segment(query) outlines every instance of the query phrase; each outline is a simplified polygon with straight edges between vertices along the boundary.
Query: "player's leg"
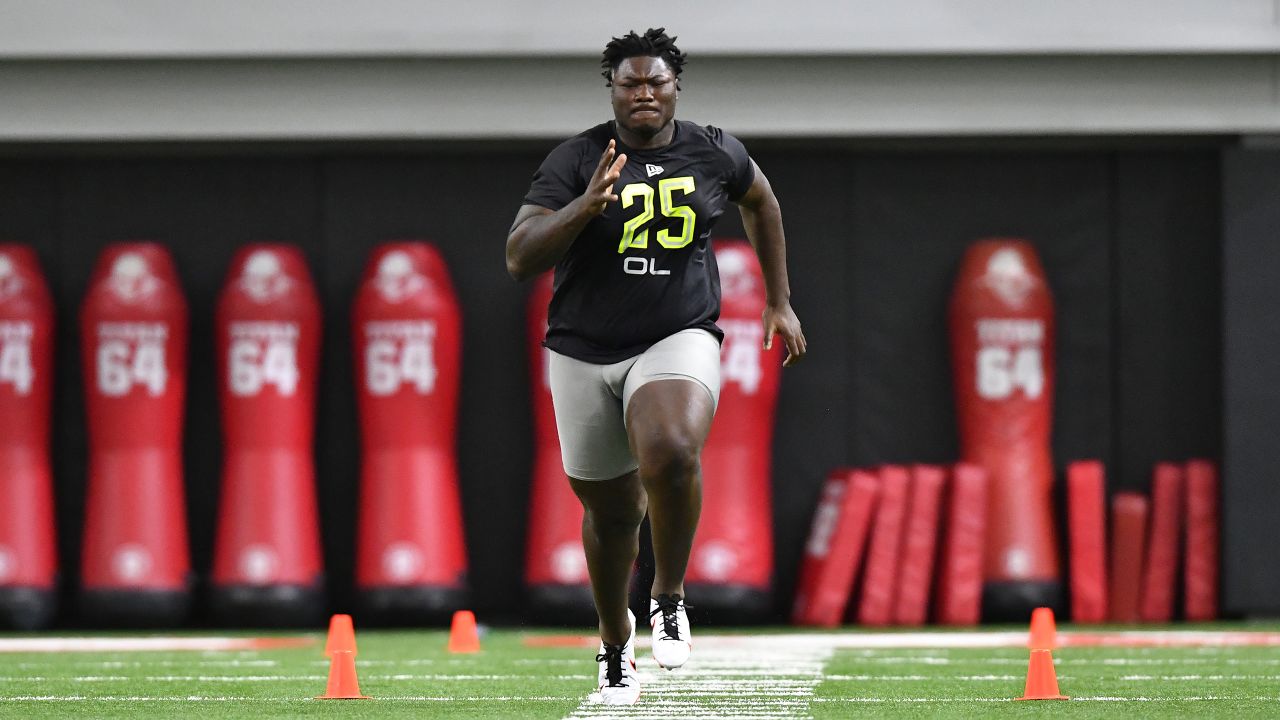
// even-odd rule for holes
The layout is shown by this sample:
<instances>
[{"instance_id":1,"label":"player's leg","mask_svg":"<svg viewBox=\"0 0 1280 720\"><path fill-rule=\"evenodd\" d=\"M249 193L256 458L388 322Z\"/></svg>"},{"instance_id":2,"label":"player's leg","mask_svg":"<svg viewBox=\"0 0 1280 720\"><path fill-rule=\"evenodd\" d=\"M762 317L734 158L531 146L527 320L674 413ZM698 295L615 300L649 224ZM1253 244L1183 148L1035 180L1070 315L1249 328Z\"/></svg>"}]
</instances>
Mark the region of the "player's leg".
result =
<instances>
[{"instance_id":1,"label":"player's leg","mask_svg":"<svg viewBox=\"0 0 1280 720\"><path fill-rule=\"evenodd\" d=\"M642 354L629 375L624 393L629 441L639 464L639 476L647 492L655 561L655 581L651 592L650 617L655 661L671 670L685 664L692 642L684 602L684 579L701 508L700 452L711 427L719 392L720 352L715 338L703 330L687 330L665 339Z\"/></svg>"},{"instance_id":2,"label":"player's leg","mask_svg":"<svg viewBox=\"0 0 1280 720\"><path fill-rule=\"evenodd\" d=\"M655 574L652 595L684 595L684 579L701 508L701 482L700 453L710 428L715 406L712 398L701 384L687 379L662 379L643 384L632 397L628 409L628 430L639 465L639 475L649 499L648 506L655 562Z\"/></svg>"},{"instance_id":3,"label":"player's leg","mask_svg":"<svg viewBox=\"0 0 1280 720\"><path fill-rule=\"evenodd\" d=\"M598 664L597 691L592 696L593 701L616 705L630 705L638 699L640 690L635 661L635 619L628 608L630 579L639 548L639 529L645 513L646 496L634 470L612 480L596 481L570 478L571 485L584 507L582 536L594 600L599 618L601 641L596 658Z\"/></svg>"},{"instance_id":4,"label":"player's leg","mask_svg":"<svg viewBox=\"0 0 1280 720\"><path fill-rule=\"evenodd\" d=\"M632 704L638 699L640 690L635 663L635 620L628 607L630 579L639 548L639 528L645 512L645 493L634 470L613 480L593 481L570 478L571 485L584 507L582 534L593 594L599 618L601 642L596 659L598 664L598 689L592 699L608 704Z\"/></svg>"},{"instance_id":5,"label":"player's leg","mask_svg":"<svg viewBox=\"0 0 1280 720\"><path fill-rule=\"evenodd\" d=\"M639 530L646 508L645 492L636 475L636 463L630 452L622 416L621 381L631 362L600 366L551 353L549 379L565 471L584 508L582 536L600 626L601 644L597 657L599 684L596 699L609 704L632 704L639 696L639 685L634 662L634 621L628 608L628 587L638 550Z\"/></svg>"},{"instance_id":6,"label":"player's leg","mask_svg":"<svg viewBox=\"0 0 1280 720\"><path fill-rule=\"evenodd\" d=\"M632 628L628 605L629 587L639 547L639 530L646 511L646 496L636 472L632 471L616 479L597 481L570 478L570 484L584 507L582 536L599 622L601 638L607 643L621 645L626 643L631 636Z\"/></svg>"}]
</instances>

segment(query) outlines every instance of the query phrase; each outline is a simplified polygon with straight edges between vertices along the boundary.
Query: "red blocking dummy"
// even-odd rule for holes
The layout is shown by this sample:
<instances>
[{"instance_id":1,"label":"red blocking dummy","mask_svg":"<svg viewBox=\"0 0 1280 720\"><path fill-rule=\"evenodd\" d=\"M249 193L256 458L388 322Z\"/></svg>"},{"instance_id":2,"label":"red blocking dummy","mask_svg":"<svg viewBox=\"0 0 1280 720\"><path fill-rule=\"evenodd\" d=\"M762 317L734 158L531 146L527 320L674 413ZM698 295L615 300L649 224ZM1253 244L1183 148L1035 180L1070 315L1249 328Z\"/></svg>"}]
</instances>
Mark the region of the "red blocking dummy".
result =
<instances>
[{"instance_id":1,"label":"red blocking dummy","mask_svg":"<svg viewBox=\"0 0 1280 720\"><path fill-rule=\"evenodd\" d=\"M0 627L23 630L38 629L48 624L56 607L55 588L57 565L50 455L50 411L53 369L54 309L36 254L24 245L0 244L0 497L5 501L0 506Z\"/></svg>"},{"instance_id":2,"label":"red blocking dummy","mask_svg":"<svg viewBox=\"0 0 1280 720\"><path fill-rule=\"evenodd\" d=\"M1146 496L1133 492L1119 492L1112 497L1110 577L1110 619L1114 622L1135 622L1139 620L1140 595L1149 511L1149 503Z\"/></svg>"},{"instance_id":3,"label":"red blocking dummy","mask_svg":"<svg viewBox=\"0 0 1280 720\"><path fill-rule=\"evenodd\" d=\"M1070 464L1067 471L1071 616L1072 621L1078 623L1098 623L1107 621L1108 611L1106 557L1106 506L1105 469L1100 461L1078 461Z\"/></svg>"},{"instance_id":4,"label":"red blocking dummy","mask_svg":"<svg viewBox=\"0 0 1280 720\"><path fill-rule=\"evenodd\" d=\"M1151 497L1151 514L1143 573L1139 615L1143 622L1170 622L1173 618L1176 583L1180 557L1181 531L1184 506L1183 498L1184 470L1183 465L1171 463L1159 463L1154 467Z\"/></svg>"},{"instance_id":5,"label":"red blocking dummy","mask_svg":"<svg viewBox=\"0 0 1280 720\"><path fill-rule=\"evenodd\" d=\"M456 461L456 436L461 354L461 314L446 265L434 247L424 242L398 242L381 245L370 255L352 312L357 398L361 431L362 456L356 575L357 592L366 617L410 621L442 618L465 603L467 567Z\"/></svg>"},{"instance_id":6,"label":"red blocking dummy","mask_svg":"<svg viewBox=\"0 0 1280 720\"><path fill-rule=\"evenodd\" d=\"M839 625L844 615L863 557L879 490L879 481L874 473L862 470L839 469L833 472L826 481L814 517L804 554L792 617L793 624L832 627Z\"/></svg>"},{"instance_id":7,"label":"red blocking dummy","mask_svg":"<svg viewBox=\"0 0 1280 720\"><path fill-rule=\"evenodd\" d=\"M315 388L318 376L321 315L319 302L305 259L298 247L278 244L257 244L244 247L234 255L218 302L215 323L224 456L220 505L214 554L211 603L217 616L231 624L300 625L318 623L323 611L323 579L314 470Z\"/></svg>"},{"instance_id":8,"label":"red blocking dummy","mask_svg":"<svg viewBox=\"0 0 1280 720\"><path fill-rule=\"evenodd\" d=\"M902 555L897 582L898 586L894 606L894 622L899 625L916 626L924 624L928 618L930 592L934 575L935 550L937 545L940 505L946 478L946 470L940 466L916 465L911 468L911 484L903 537Z\"/></svg>"},{"instance_id":9,"label":"red blocking dummy","mask_svg":"<svg viewBox=\"0 0 1280 720\"><path fill-rule=\"evenodd\" d=\"M1206 460L1192 460L1186 464L1186 548L1184 583L1185 619L1189 621L1209 621L1217 618L1218 610L1219 534L1218 477L1216 465Z\"/></svg>"},{"instance_id":10,"label":"red blocking dummy","mask_svg":"<svg viewBox=\"0 0 1280 720\"><path fill-rule=\"evenodd\" d=\"M985 562L984 613L991 618L1023 621L1035 607L1060 605L1061 585L1052 506L1053 465L1050 446L1054 369L1054 330L1053 301L1038 257L1029 242L989 238L971 246L963 259L951 300L950 327L962 460L986 468L989 479L988 539Z\"/></svg>"},{"instance_id":11,"label":"red blocking dummy","mask_svg":"<svg viewBox=\"0 0 1280 720\"><path fill-rule=\"evenodd\" d=\"M879 469L880 494L868 549L866 565L856 620L863 625L882 626L891 624L900 565L903 532L909 496L909 471L903 466L885 466Z\"/></svg>"},{"instance_id":12,"label":"red blocking dummy","mask_svg":"<svg viewBox=\"0 0 1280 720\"><path fill-rule=\"evenodd\" d=\"M560 622L590 622L596 617L582 540L582 507L569 484L563 466L549 382L549 350L542 346L547 329L548 306L553 292L553 273L548 272L536 281L528 302L527 325L535 441L534 475L532 480L525 574L531 610Z\"/></svg>"},{"instance_id":13,"label":"red blocking dummy","mask_svg":"<svg viewBox=\"0 0 1280 720\"><path fill-rule=\"evenodd\" d=\"M721 390L716 417L702 454L703 505L686 578L686 587L690 602L740 622L759 618L770 611L773 573L772 499L771 473L774 418L785 342L776 338L772 351L764 351L761 316L765 306L765 287L758 261L749 243L739 240L718 240L713 245L721 279L722 305L718 325L726 334L721 350Z\"/></svg>"},{"instance_id":14,"label":"red blocking dummy","mask_svg":"<svg viewBox=\"0 0 1280 720\"><path fill-rule=\"evenodd\" d=\"M981 616L983 551L986 537L987 493L987 479L985 470L980 467L961 463L953 467L950 485L946 494L946 505L942 544L939 561L937 594L937 623L949 625L973 625L979 623Z\"/></svg>"},{"instance_id":15,"label":"red blocking dummy","mask_svg":"<svg viewBox=\"0 0 1280 720\"><path fill-rule=\"evenodd\" d=\"M176 624L185 615L189 598L189 565L181 451L186 383L187 307L170 254L164 247L153 243L122 243L108 246L99 257L81 310L81 329L89 447L88 480L81 568L82 612L95 622L157 625Z\"/></svg>"}]
</instances>

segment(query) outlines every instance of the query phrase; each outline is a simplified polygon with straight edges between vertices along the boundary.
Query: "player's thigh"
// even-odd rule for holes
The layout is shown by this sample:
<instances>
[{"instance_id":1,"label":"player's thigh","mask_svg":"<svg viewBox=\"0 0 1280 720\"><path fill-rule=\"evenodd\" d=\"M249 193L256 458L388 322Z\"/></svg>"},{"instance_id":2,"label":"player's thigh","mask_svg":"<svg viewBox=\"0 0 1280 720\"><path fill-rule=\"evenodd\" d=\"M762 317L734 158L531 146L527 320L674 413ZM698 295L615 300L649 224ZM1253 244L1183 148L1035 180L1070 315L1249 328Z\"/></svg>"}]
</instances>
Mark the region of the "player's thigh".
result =
<instances>
[{"instance_id":1,"label":"player's thigh","mask_svg":"<svg viewBox=\"0 0 1280 720\"><path fill-rule=\"evenodd\" d=\"M697 452L701 449L711 426L720 391L720 347L714 336L704 330L686 330L666 338L642 354L628 375L624 390L624 402L629 436L633 450L638 455L646 449L670 447Z\"/></svg>"},{"instance_id":2,"label":"player's thigh","mask_svg":"<svg viewBox=\"0 0 1280 720\"><path fill-rule=\"evenodd\" d=\"M622 401L606 381L606 371L610 366L584 362L551 351L549 362L549 381L564 468L567 476L585 481L602 481L618 478L636 469L637 464L630 451L623 415Z\"/></svg>"}]
</instances>

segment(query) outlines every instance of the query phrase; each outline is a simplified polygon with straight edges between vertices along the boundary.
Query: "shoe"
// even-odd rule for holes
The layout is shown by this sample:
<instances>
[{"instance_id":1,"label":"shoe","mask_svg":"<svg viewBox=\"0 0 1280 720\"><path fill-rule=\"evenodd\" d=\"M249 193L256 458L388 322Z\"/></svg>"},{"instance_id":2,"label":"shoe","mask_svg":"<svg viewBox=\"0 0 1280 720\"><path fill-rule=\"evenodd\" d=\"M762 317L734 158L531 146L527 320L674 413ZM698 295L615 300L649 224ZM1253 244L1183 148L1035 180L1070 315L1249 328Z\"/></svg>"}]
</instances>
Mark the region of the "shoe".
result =
<instances>
[{"instance_id":1,"label":"shoe","mask_svg":"<svg viewBox=\"0 0 1280 720\"><path fill-rule=\"evenodd\" d=\"M670 594L652 598L650 605L650 622L652 630L652 645L653 657L660 667L670 670L681 667L688 659L691 648L691 637L685 602L680 595Z\"/></svg>"},{"instance_id":2,"label":"shoe","mask_svg":"<svg viewBox=\"0 0 1280 720\"><path fill-rule=\"evenodd\" d=\"M632 627L631 638L623 645L613 645L602 642L596 660L599 664L598 679L598 690L589 697L591 701L608 705L632 705L638 700L640 693L640 685L635 662L634 646L635 638L635 617L628 611Z\"/></svg>"}]
</instances>

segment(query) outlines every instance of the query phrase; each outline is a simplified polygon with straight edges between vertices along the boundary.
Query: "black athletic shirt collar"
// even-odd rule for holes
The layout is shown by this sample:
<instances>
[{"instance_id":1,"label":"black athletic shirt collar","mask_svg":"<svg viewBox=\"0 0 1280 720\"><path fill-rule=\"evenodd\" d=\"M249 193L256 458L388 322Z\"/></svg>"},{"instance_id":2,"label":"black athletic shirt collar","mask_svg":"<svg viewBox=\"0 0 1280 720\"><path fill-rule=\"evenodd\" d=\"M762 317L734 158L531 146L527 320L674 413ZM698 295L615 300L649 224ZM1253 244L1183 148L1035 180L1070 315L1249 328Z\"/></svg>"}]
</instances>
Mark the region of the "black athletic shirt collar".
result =
<instances>
[{"instance_id":1,"label":"black athletic shirt collar","mask_svg":"<svg viewBox=\"0 0 1280 720\"><path fill-rule=\"evenodd\" d=\"M672 147L678 142L681 133L680 122L673 118L672 122L673 128L673 133L672 138L668 144L663 146L652 148L634 148L626 144L618 134L616 120L612 120L608 122L609 128L613 138L616 142L619 153L626 153L629 157L644 154L655 154L663 152Z\"/></svg>"}]
</instances>

